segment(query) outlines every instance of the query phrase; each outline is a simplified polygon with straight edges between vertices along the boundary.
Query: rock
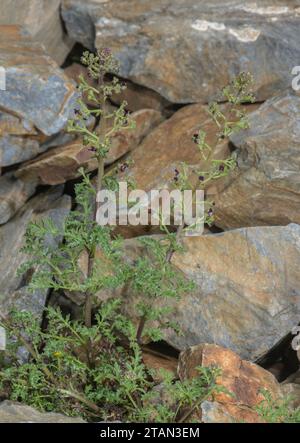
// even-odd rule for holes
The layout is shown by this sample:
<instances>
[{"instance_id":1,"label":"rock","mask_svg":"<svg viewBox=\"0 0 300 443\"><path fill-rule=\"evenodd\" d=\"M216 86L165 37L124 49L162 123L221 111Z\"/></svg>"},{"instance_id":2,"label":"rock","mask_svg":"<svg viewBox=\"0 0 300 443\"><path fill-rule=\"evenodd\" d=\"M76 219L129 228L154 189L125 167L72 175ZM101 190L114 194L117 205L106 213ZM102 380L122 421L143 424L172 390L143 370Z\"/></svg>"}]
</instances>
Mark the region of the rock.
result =
<instances>
[{"instance_id":1,"label":"rock","mask_svg":"<svg viewBox=\"0 0 300 443\"><path fill-rule=\"evenodd\" d=\"M152 376L156 382L163 382L164 378L161 373L161 371L167 372L175 377L177 376L177 369L178 361L175 357L165 356L163 354L159 354L155 355L154 353L148 352L146 349L142 354L143 364L152 372Z\"/></svg>"},{"instance_id":2,"label":"rock","mask_svg":"<svg viewBox=\"0 0 300 443\"><path fill-rule=\"evenodd\" d=\"M79 417L69 417L62 414L49 412L50 413L43 413L38 411L32 407L19 403L11 401L6 400L0 404L0 423L85 423L85 421Z\"/></svg>"},{"instance_id":3,"label":"rock","mask_svg":"<svg viewBox=\"0 0 300 443\"><path fill-rule=\"evenodd\" d=\"M13 136L5 135L0 138L0 167L10 166L30 159L45 151L45 147L41 146L38 140L26 137Z\"/></svg>"},{"instance_id":4,"label":"rock","mask_svg":"<svg viewBox=\"0 0 300 443\"><path fill-rule=\"evenodd\" d=\"M257 110L249 115L250 129L239 133L232 137L232 141L237 148L238 169L228 180L222 192L213 197L216 203L215 212L217 226L226 229L231 229L236 227L266 225L285 225L291 222L300 223L300 181L299 177L300 159L300 149L299 145L300 131L299 113L300 109L300 95L289 93L280 95L267 101Z\"/></svg>"},{"instance_id":5,"label":"rock","mask_svg":"<svg viewBox=\"0 0 300 443\"><path fill-rule=\"evenodd\" d=\"M32 135L36 135L38 134L36 130L33 125L13 115L5 113L0 111L0 136L7 135L22 136L27 135L25 136Z\"/></svg>"},{"instance_id":6,"label":"rock","mask_svg":"<svg viewBox=\"0 0 300 443\"><path fill-rule=\"evenodd\" d=\"M0 26L0 54L1 64L6 73L6 91L0 94L0 107L6 112L15 114L47 135L58 133L65 125L74 108L77 95L74 85L52 59L46 55L43 48L29 37L22 29L16 26Z\"/></svg>"},{"instance_id":7,"label":"rock","mask_svg":"<svg viewBox=\"0 0 300 443\"><path fill-rule=\"evenodd\" d=\"M47 218L51 218L55 225L61 226L71 207L71 201L70 197L66 195L62 196L62 188L54 188L44 193L38 195L25 204L17 213L12 220L0 227L0 306L1 312L5 314L13 307L33 312L36 316L41 316L44 308L48 290L37 290L33 293L28 293L27 286L34 269L23 275L17 275L17 270L28 258L20 249L22 248L26 229L29 222ZM60 241L60 239L48 238L51 243Z\"/></svg>"},{"instance_id":8,"label":"rock","mask_svg":"<svg viewBox=\"0 0 300 443\"><path fill-rule=\"evenodd\" d=\"M16 179L10 172L0 177L0 224L6 223L23 205L34 193L36 188L36 184L34 181L24 178L24 180Z\"/></svg>"},{"instance_id":9,"label":"rock","mask_svg":"<svg viewBox=\"0 0 300 443\"><path fill-rule=\"evenodd\" d=\"M146 88L129 81L126 81L126 88L119 94L112 94L111 100L114 104L119 105L124 101L128 102L127 103L127 107L129 111L134 112L143 109L154 109L164 113L168 113L168 108L171 104L165 99L153 90Z\"/></svg>"},{"instance_id":10,"label":"rock","mask_svg":"<svg viewBox=\"0 0 300 443\"><path fill-rule=\"evenodd\" d=\"M216 128L207 113L207 108L197 104L184 107L178 111L170 118L162 123L150 133L138 147L130 155L133 165L126 171L126 175L134 180L138 189L148 191L151 189L162 189L166 187L173 187L174 181L174 169L179 167L181 162L201 168L201 158L195 144L192 140L193 134L198 131L200 127L207 132L207 142L212 144L215 140ZM220 159L228 157L230 153L227 142L218 143L215 153L215 157ZM122 180L122 173L120 177Z\"/></svg>"},{"instance_id":11,"label":"rock","mask_svg":"<svg viewBox=\"0 0 300 443\"><path fill-rule=\"evenodd\" d=\"M269 350L284 336L288 334L299 321L300 305L299 271L300 245L299 241L300 225L291 224L286 227L260 227L239 229L219 234L185 238L183 242L185 250L183 254L175 253L171 262L198 286L195 292L183 297L176 308L174 315L183 332L183 338L170 333L166 338L169 343L181 349L200 342L214 343L231 349L243 358L254 360L263 355Z\"/></svg>"},{"instance_id":12,"label":"rock","mask_svg":"<svg viewBox=\"0 0 300 443\"><path fill-rule=\"evenodd\" d=\"M121 64L120 75L134 82L154 90L173 103L206 103L215 96L219 89L227 84L232 76L243 71L251 71L255 78L255 90L258 101L267 99L279 91L291 86L291 70L300 56L300 51L295 42L299 40L300 34L299 22L300 18L299 2L297 0L283 1L264 0L260 2L229 0L222 2L209 3L205 0L159 0L137 1L127 0L120 2L116 0L97 2L90 0L83 3L79 0L64 0L62 4L62 14L69 35L90 49L108 46L115 53Z\"/></svg>"},{"instance_id":13,"label":"rock","mask_svg":"<svg viewBox=\"0 0 300 443\"><path fill-rule=\"evenodd\" d=\"M59 65L63 63L66 57L72 48L74 43L64 32L60 14L60 6L61 0L2 0L2 4L0 21L0 25L22 25L30 34L34 39L44 45L47 52Z\"/></svg>"},{"instance_id":14,"label":"rock","mask_svg":"<svg viewBox=\"0 0 300 443\"><path fill-rule=\"evenodd\" d=\"M43 184L48 184L53 185L63 183L79 176L78 170L82 165L87 170L91 171L97 168L97 162L93 157L93 153L83 146L81 140L76 140L63 146L52 149L33 160L21 166L16 173L17 176L22 177L24 173ZM162 115L157 111L149 109L145 109L132 114L132 118L136 121L136 128L132 130L122 130L117 132L112 139L112 146L109 154L106 160L106 164L112 163L128 152L134 149L152 129L162 121Z\"/></svg>"},{"instance_id":15,"label":"rock","mask_svg":"<svg viewBox=\"0 0 300 443\"><path fill-rule=\"evenodd\" d=\"M195 369L199 366L206 367L217 367L222 371L220 377L217 378L216 383L227 390L224 392L213 393L213 401L206 401L201 405L202 417L202 422L257 422L261 421L255 411L255 407L265 399L261 391L266 390L271 394L272 398L276 399L281 397L280 386L273 375L264 369L248 361L242 359L231 350L212 344L206 343L194 346L184 351L180 354L178 366L178 373L181 380L197 377L198 371Z\"/></svg>"},{"instance_id":16,"label":"rock","mask_svg":"<svg viewBox=\"0 0 300 443\"><path fill-rule=\"evenodd\" d=\"M229 348L245 359L254 361L265 354L278 342L292 330L299 320L300 308L299 268L300 248L300 225L292 224L285 227L260 227L239 229L223 233L183 238L184 251L173 255L172 264L189 279L195 282L196 286L194 290L184 296L177 302L173 300L157 300L158 306L169 304L173 309L170 319L178 324L182 334L178 335L172 329L164 330L164 340L174 347L180 350L203 342L212 343ZM134 307L139 300L127 286L111 292L105 291L96 294L99 301L111 297L126 297L125 311L136 323L139 317ZM124 256L132 263L137 257L146 253L137 238L124 241Z\"/></svg>"}]
</instances>

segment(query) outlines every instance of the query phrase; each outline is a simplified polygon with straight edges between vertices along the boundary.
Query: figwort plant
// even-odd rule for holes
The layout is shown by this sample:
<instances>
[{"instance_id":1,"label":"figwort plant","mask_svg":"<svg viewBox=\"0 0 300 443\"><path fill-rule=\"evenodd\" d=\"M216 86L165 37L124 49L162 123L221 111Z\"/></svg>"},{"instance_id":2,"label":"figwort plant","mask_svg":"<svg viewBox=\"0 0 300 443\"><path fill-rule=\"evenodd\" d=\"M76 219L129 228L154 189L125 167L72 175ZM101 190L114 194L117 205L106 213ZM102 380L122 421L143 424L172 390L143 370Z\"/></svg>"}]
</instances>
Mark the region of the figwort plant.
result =
<instances>
[{"instance_id":1,"label":"figwort plant","mask_svg":"<svg viewBox=\"0 0 300 443\"><path fill-rule=\"evenodd\" d=\"M81 321L65 316L59 309L45 308L46 327L41 329L39 322L31 313L12 311L8 317L0 316L1 324L7 331L10 339L0 366L0 395L32 405L44 411L57 411L72 415L82 415L90 420L113 419L140 421L187 421L199 407L200 402L222 388L215 381L220 372L215 368L199 368L199 376L192 380L180 381L165 375L162 385L167 393L167 400L157 397L153 375L143 363L142 354L145 335L153 341L163 338L162 328L177 326L167 319L170 309L165 302L167 298L176 298L193 289L193 283L187 281L171 264L172 253L182 250L180 238L184 231L184 224L173 233L161 221L161 229L166 235L161 238L143 237L140 241L147 252L132 263L125 260L122 238L112 235L112 227L97 225L96 215L99 208L96 196L103 186L116 190L119 184L111 175L105 176L104 163L110 149L113 135L119 130L132 129L134 124L127 112L125 102L115 111L111 111L108 102L110 95L122 92L124 86L115 75L109 83L105 77L107 73L116 74L119 67L109 49L104 49L96 54L85 52L82 59L91 78L98 82L94 87L81 75L79 87L81 93L74 119L69 122L68 130L82 137L82 143L97 162L96 184L82 169L82 180L75 188L76 207L68 216L61 231L49 220L29 223L25 239L24 252L30 257L20 270L21 274L35 268L30 284L32 290L44 288L62 292L80 294L85 303ZM229 120L217 102L210 105L209 112L217 128L217 142L229 136L234 132L247 127L246 117L236 106L252 99L247 91L251 79L244 73L223 91L223 98L229 102ZM218 161L212 158L214 147L206 143L206 134L200 130L193 138L207 168L200 171L193 169L192 173L199 177L198 184L204 187L208 182L226 175L236 165L233 159ZM122 300L112 299L95 308L94 297L100 290L111 290L127 284L136 298L136 309L140 315L137 326L124 313ZM175 171L175 186L183 190L190 186L187 165L181 163ZM28 357L25 363L20 360L18 349L26 349ZM64 238L58 247L48 241L49 237ZM213 216L209 205L205 220L212 224ZM83 271L80 264L83 258L87 258L87 272ZM118 168L123 172L131 166L129 160Z\"/></svg>"}]
</instances>

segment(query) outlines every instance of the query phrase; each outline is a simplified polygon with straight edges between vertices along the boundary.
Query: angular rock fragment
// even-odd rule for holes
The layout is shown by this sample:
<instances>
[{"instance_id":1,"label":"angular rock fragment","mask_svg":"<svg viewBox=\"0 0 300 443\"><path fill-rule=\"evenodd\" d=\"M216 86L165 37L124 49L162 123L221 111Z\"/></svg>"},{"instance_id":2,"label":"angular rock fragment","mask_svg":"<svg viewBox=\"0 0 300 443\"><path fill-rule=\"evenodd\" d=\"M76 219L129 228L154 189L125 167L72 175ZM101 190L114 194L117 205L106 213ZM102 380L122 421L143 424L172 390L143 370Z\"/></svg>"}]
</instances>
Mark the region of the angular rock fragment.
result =
<instances>
[{"instance_id":1,"label":"angular rock fragment","mask_svg":"<svg viewBox=\"0 0 300 443\"><path fill-rule=\"evenodd\" d=\"M27 32L16 26L0 26L0 54L1 66L5 69L6 79L6 91L0 91L0 107L6 112L15 114L33 125L46 135L51 135L59 132L65 125L74 107L77 95L74 85L52 59L46 55L41 45L31 39Z\"/></svg>"},{"instance_id":2,"label":"angular rock fragment","mask_svg":"<svg viewBox=\"0 0 300 443\"><path fill-rule=\"evenodd\" d=\"M36 182L25 178L23 180L15 178L12 173L8 173L0 177L0 225L6 223L23 205L34 193L36 188Z\"/></svg>"},{"instance_id":3,"label":"angular rock fragment","mask_svg":"<svg viewBox=\"0 0 300 443\"><path fill-rule=\"evenodd\" d=\"M269 225L285 225L291 222L300 223L300 178L299 174L300 164L300 123L299 119L300 109L300 95L292 93L282 94L267 101L249 116L250 129L233 136L232 141L236 148L238 167L235 172L227 180L223 190L213 197L215 201L216 224L223 229L229 229L246 226Z\"/></svg>"}]
</instances>

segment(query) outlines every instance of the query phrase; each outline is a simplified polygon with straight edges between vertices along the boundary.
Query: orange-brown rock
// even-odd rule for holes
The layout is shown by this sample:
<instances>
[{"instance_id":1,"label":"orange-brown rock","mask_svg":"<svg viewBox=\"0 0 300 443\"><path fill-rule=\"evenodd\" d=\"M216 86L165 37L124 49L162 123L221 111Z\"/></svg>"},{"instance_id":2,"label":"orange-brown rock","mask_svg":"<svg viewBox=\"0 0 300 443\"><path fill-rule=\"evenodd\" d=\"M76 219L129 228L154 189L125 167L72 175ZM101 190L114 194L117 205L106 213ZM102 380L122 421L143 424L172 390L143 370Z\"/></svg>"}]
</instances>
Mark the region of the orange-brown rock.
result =
<instances>
[{"instance_id":1,"label":"orange-brown rock","mask_svg":"<svg viewBox=\"0 0 300 443\"><path fill-rule=\"evenodd\" d=\"M194 133L201 129L207 132L207 142L214 145L215 140L216 128L208 114L205 106L195 104L183 108L178 111L170 118L162 123L148 135L142 143L132 153L130 157L134 163L126 173L129 177L133 178L138 189L142 189L146 191L153 189L161 189L165 187L172 186L174 177L174 169L179 168L181 161L192 166L201 167L201 157L195 144L192 139ZM218 144L215 153L215 157L220 159L228 157L230 153L227 143L223 142Z\"/></svg>"},{"instance_id":2,"label":"orange-brown rock","mask_svg":"<svg viewBox=\"0 0 300 443\"><path fill-rule=\"evenodd\" d=\"M209 405L205 404L202 409L202 415L204 415L204 421L209 421L205 416L214 409L214 414L218 413L218 422L224 417L226 422L230 418L234 421L247 421L254 422L260 420L254 409L265 399L261 390L266 390L271 394L274 399L280 398L281 393L279 384L271 373L251 362L242 359L231 350L212 344L205 343L191 347L180 354L178 368L178 373L181 380L196 377L198 373L196 369L198 366L209 367L217 367L221 369L221 374L217 381L217 385L224 387L229 392L222 392L214 394Z\"/></svg>"},{"instance_id":3,"label":"orange-brown rock","mask_svg":"<svg viewBox=\"0 0 300 443\"><path fill-rule=\"evenodd\" d=\"M66 145L54 148L39 156L35 159L21 166L15 175L20 177L25 174L36 179L42 184L60 184L79 176L78 169L83 165L88 172L96 169L97 163L92 154L87 148L83 146L79 139ZM111 149L106 160L106 164L112 163L132 149L134 149L145 136L153 127L161 122L162 116L158 111L146 109L132 114L132 118L136 121L136 128L132 130L120 130L113 136Z\"/></svg>"}]
</instances>

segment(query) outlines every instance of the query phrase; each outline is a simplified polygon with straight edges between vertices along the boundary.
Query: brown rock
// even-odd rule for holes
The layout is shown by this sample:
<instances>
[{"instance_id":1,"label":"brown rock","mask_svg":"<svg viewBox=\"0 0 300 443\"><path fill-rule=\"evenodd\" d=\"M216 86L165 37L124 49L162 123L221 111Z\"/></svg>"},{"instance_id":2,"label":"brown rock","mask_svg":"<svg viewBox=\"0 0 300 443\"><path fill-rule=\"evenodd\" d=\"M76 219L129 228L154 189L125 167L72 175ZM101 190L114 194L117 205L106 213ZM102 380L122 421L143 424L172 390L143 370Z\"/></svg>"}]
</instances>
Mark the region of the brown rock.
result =
<instances>
[{"instance_id":1,"label":"brown rock","mask_svg":"<svg viewBox=\"0 0 300 443\"><path fill-rule=\"evenodd\" d=\"M44 45L47 52L59 65L62 64L72 47L74 43L64 32L60 14L60 8L61 0L2 0L1 10L0 25L22 25L30 34L34 39Z\"/></svg>"},{"instance_id":2,"label":"brown rock","mask_svg":"<svg viewBox=\"0 0 300 443\"><path fill-rule=\"evenodd\" d=\"M126 174L135 181L137 188L147 191L151 189L161 189L169 186L173 186L174 173L174 169L179 167L181 162L199 168L201 167L201 157L194 142L192 140L193 134L200 128L207 132L207 142L213 145L215 139L216 127L207 114L206 107L197 104L184 107L178 111L170 118L162 123L148 135L142 143L132 153L130 157L133 164ZM223 142L218 144L215 153L215 157L220 159L228 157L230 153L227 143Z\"/></svg>"},{"instance_id":3,"label":"brown rock","mask_svg":"<svg viewBox=\"0 0 300 443\"><path fill-rule=\"evenodd\" d=\"M281 396L280 386L273 375L264 369L248 361L243 360L231 350L212 344L201 344L190 348L180 354L178 368L178 373L181 380L196 377L197 373L196 367L200 366L205 367L218 367L222 371L221 375L217 380L217 385L224 387L228 392L217 393L213 395L213 403L202 405L202 411L204 422L214 421L221 422L223 417L225 422L236 421L245 421L255 422L260 421L254 410L255 407L265 399L260 390L267 390L275 399Z\"/></svg>"},{"instance_id":4,"label":"brown rock","mask_svg":"<svg viewBox=\"0 0 300 443\"><path fill-rule=\"evenodd\" d=\"M237 159L239 167L233 175L229 177L222 192L213 196L215 203L216 224L223 229L231 229L237 227L265 225L285 225L291 222L300 223L300 181L299 177L300 159L300 151L299 147L300 129L299 117L300 109L300 96L288 93L267 101L257 110L249 115L250 129L242 132L232 137L232 141L237 148Z\"/></svg>"},{"instance_id":5,"label":"brown rock","mask_svg":"<svg viewBox=\"0 0 300 443\"><path fill-rule=\"evenodd\" d=\"M168 372L176 378L177 373L177 369L178 359L170 357L161 355L156 355L150 352L144 351L142 355L143 362L147 368L151 370L155 381L159 382L163 381L164 377L160 373L161 370Z\"/></svg>"},{"instance_id":6,"label":"brown rock","mask_svg":"<svg viewBox=\"0 0 300 443\"><path fill-rule=\"evenodd\" d=\"M37 180L42 184L60 184L79 176L78 169L83 165L87 171L91 171L97 168L97 162L93 157L93 153L83 146L80 140L75 141L67 144L50 150L33 160L21 166L16 173L17 177L21 177L25 174ZM112 147L106 160L106 164L110 164L137 146L144 137L150 132L152 128L160 123L162 119L161 115L158 111L146 109L132 114L132 118L136 121L136 128L132 130L123 130L116 132L112 140Z\"/></svg>"}]
</instances>

